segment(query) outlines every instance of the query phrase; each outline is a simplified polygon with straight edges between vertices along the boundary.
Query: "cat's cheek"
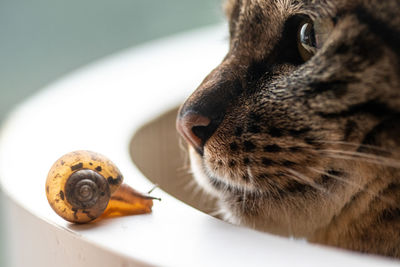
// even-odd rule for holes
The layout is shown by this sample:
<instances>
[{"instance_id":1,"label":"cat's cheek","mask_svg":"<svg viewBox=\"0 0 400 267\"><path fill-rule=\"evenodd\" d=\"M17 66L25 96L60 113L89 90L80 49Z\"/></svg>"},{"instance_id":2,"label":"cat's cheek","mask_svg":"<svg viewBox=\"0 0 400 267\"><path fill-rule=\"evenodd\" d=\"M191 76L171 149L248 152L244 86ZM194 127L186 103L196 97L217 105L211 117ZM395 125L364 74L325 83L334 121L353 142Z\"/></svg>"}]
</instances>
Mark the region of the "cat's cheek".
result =
<instances>
[{"instance_id":1,"label":"cat's cheek","mask_svg":"<svg viewBox=\"0 0 400 267\"><path fill-rule=\"evenodd\" d=\"M203 165L203 160L201 156L190 146L189 147L189 151L191 170L193 174L195 180L202 189L211 195L215 197L219 197L220 193L211 185L210 180L210 179L205 172Z\"/></svg>"}]
</instances>

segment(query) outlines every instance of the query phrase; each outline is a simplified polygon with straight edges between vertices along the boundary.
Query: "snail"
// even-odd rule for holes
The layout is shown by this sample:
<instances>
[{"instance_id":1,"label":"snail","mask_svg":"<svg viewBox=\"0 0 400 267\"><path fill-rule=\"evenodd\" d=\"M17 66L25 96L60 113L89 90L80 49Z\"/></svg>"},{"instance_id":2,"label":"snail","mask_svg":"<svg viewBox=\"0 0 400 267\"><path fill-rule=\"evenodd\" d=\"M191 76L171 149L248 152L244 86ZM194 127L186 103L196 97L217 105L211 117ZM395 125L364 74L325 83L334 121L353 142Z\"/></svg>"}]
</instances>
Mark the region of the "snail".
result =
<instances>
[{"instance_id":1,"label":"snail","mask_svg":"<svg viewBox=\"0 0 400 267\"><path fill-rule=\"evenodd\" d=\"M67 221L75 223L86 223L94 220L100 217L111 217L144 213L150 213L153 203L153 199L159 199L139 192L123 183L123 177L116 165L103 155L90 151L81 150L68 153L64 155L55 162L49 171L46 182L46 194L49 204L56 213Z\"/></svg>"}]
</instances>

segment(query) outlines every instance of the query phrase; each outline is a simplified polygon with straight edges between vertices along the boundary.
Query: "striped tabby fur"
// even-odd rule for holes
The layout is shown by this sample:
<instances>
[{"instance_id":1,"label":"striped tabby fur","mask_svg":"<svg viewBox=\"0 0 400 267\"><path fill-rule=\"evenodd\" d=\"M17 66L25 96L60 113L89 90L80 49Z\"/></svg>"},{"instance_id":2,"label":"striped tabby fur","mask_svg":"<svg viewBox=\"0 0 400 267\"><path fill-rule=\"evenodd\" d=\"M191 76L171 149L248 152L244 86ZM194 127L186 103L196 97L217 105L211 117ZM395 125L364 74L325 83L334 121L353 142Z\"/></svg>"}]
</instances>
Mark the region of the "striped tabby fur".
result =
<instances>
[{"instance_id":1,"label":"striped tabby fur","mask_svg":"<svg viewBox=\"0 0 400 267\"><path fill-rule=\"evenodd\" d=\"M364 252L400 258L400 0L229 0L226 4L230 35L230 49L221 64L209 74L198 88L181 107L179 117L190 111L198 112L212 119L210 125L196 127L195 132L205 140L201 149L190 149L191 163L196 179L210 194L218 198L221 215L229 222L285 236L304 237L309 241ZM310 59L304 60L298 53L298 30L304 20L332 24L325 40Z\"/></svg>"}]
</instances>

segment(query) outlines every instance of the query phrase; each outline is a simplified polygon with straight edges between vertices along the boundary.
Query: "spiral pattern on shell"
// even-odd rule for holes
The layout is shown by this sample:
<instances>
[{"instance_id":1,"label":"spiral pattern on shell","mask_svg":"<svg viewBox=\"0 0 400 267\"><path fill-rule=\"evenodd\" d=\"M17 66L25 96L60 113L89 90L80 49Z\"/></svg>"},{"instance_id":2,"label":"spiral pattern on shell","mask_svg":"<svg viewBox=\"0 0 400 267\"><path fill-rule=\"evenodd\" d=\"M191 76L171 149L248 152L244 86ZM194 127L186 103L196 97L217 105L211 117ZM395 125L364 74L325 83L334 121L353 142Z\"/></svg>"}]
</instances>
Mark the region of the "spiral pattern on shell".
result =
<instances>
[{"instance_id":1,"label":"spiral pattern on shell","mask_svg":"<svg viewBox=\"0 0 400 267\"><path fill-rule=\"evenodd\" d=\"M70 176L65 185L65 192L67 200L74 208L81 209L87 209L94 208L104 210L108 203L110 196L110 190L107 182L105 178L95 171L88 169L83 169L75 172Z\"/></svg>"}]
</instances>

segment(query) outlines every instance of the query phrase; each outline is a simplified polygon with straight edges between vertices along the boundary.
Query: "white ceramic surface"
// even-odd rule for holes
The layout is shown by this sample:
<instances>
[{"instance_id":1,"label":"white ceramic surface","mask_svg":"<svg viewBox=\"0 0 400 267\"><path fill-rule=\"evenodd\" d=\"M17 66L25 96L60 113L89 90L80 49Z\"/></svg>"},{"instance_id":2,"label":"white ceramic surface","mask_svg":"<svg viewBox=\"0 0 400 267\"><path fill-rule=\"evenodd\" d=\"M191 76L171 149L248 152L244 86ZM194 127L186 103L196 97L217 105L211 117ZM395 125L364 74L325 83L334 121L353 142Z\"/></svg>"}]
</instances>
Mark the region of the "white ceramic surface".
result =
<instances>
[{"instance_id":1,"label":"white ceramic surface","mask_svg":"<svg viewBox=\"0 0 400 267\"><path fill-rule=\"evenodd\" d=\"M45 195L44 184L49 168L58 157L67 152L79 149L93 150L106 155L118 165L128 184L144 192L153 186L132 163L129 154L129 142L135 131L146 122L181 103L197 86L209 71L221 61L227 49L227 31L225 26L218 26L176 36L126 51L88 66L51 85L18 107L10 116L2 128L0 139L0 181L8 199L6 208L11 266L127 266L150 265L173 266L381 266L398 265L398 262L312 245L230 225L186 205L159 189L153 193L163 199L155 203L151 214L110 219L87 225L74 225L66 222L53 212L47 202Z\"/></svg>"}]
</instances>

